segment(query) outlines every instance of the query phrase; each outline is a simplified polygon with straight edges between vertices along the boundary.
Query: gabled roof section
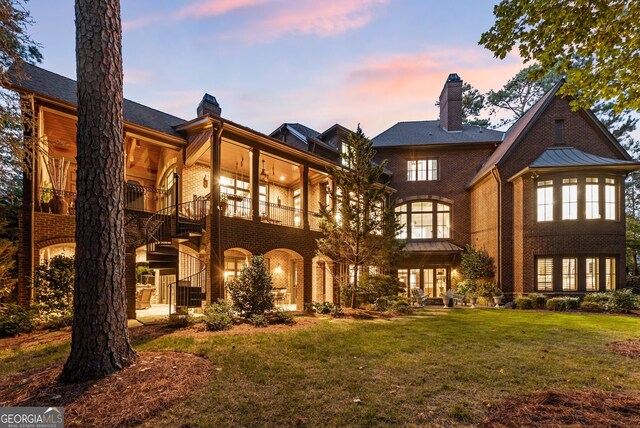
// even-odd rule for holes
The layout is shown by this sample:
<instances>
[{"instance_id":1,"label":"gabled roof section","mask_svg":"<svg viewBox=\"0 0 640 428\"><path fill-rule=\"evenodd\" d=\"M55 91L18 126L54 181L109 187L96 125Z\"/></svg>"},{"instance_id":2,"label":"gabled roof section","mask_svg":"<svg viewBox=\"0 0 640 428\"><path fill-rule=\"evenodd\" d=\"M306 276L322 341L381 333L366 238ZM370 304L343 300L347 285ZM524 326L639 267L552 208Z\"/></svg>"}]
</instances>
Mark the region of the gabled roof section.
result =
<instances>
[{"instance_id":1,"label":"gabled roof section","mask_svg":"<svg viewBox=\"0 0 640 428\"><path fill-rule=\"evenodd\" d=\"M477 173L470 181L467 188L472 186L489 172L496 165L501 165L508 156L515 148L522 138L550 103L553 99L559 88L565 83L565 79L561 79L556 84L521 117L509 128L505 134L504 140L500 146L491 154Z\"/></svg>"},{"instance_id":2,"label":"gabled roof section","mask_svg":"<svg viewBox=\"0 0 640 428\"><path fill-rule=\"evenodd\" d=\"M33 93L37 96L60 101L77 107L77 88L76 81L33 65L23 64L21 71L26 78L10 77L12 89ZM173 127L185 122L185 120L124 98L124 110L123 115L125 121L159 132L184 139Z\"/></svg>"},{"instance_id":3,"label":"gabled roof section","mask_svg":"<svg viewBox=\"0 0 640 428\"><path fill-rule=\"evenodd\" d=\"M374 148L398 147L407 146L423 146L449 144L482 143L501 142L505 132L464 124L462 126L462 131L454 132L445 131L440 125L440 120L431 120L429 121L420 121L400 122L373 138Z\"/></svg>"},{"instance_id":4,"label":"gabled roof section","mask_svg":"<svg viewBox=\"0 0 640 428\"><path fill-rule=\"evenodd\" d=\"M353 131L337 123L332 126L323 132L318 136L317 137L322 140L327 136L334 132L342 131L344 133L348 135L352 133Z\"/></svg>"},{"instance_id":5,"label":"gabled roof section","mask_svg":"<svg viewBox=\"0 0 640 428\"><path fill-rule=\"evenodd\" d=\"M320 134L319 132L299 123L285 123L286 126L291 129L306 137L315 137L317 138Z\"/></svg>"},{"instance_id":6,"label":"gabled roof section","mask_svg":"<svg viewBox=\"0 0 640 428\"><path fill-rule=\"evenodd\" d=\"M529 165L530 168L572 167L581 166L601 166L624 165L638 165L638 162L631 160L623 160L599 156L587 153L573 147L550 147L545 150L536 160Z\"/></svg>"}]
</instances>

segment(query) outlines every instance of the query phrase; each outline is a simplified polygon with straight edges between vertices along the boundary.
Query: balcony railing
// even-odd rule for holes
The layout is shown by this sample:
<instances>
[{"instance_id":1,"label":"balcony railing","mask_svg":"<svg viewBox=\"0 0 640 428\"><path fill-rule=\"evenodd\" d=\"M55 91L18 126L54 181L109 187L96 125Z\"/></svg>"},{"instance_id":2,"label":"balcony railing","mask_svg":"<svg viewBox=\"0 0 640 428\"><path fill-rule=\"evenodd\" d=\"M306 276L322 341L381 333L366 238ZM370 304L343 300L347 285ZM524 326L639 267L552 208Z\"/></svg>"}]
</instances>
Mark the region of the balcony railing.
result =
<instances>
[{"instance_id":1,"label":"balcony railing","mask_svg":"<svg viewBox=\"0 0 640 428\"><path fill-rule=\"evenodd\" d=\"M222 214L227 217L231 217L247 219L251 219L252 215L251 204L252 206L251 198L244 197L236 195L223 194L220 204Z\"/></svg>"},{"instance_id":2,"label":"balcony railing","mask_svg":"<svg viewBox=\"0 0 640 428\"><path fill-rule=\"evenodd\" d=\"M155 212L160 206L160 200L167 195L167 191L139 185L128 183L124 187L125 207L126 209L143 211L148 212ZM36 206L36 211L58 214L64 214L71 215L75 214L75 209L76 193L65 191L55 191L50 188L40 188L38 192L39 197Z\"/></svg>"},{"instance_id":3,"label":"balcony railing","mask_svg":"<svg viewBox=\"0 0 640 428\"><path fill-rule=\"evenodd\" d=\"M297 208L271 203L260 201L260 218L261 222L293 227L301 228L303 227L302 220L302 211Z\"/></svg>"}]
</instances>

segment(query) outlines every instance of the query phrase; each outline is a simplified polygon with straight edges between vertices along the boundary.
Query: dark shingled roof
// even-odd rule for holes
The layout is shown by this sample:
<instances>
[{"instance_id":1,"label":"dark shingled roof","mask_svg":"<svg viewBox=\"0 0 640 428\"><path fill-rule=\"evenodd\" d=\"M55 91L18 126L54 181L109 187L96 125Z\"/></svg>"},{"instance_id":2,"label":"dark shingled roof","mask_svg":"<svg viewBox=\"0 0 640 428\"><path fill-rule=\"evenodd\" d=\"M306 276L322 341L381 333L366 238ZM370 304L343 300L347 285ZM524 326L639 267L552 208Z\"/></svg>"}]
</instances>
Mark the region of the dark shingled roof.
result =
<instances>
[{"instance_id":1,"label":"dark shingled roof","mask_svg":"<svg viewBox=\"0 0 640 428\"><path fill-rule=\"evenodd\" d=\"M447 241L427 241L423 242L410 242L405 245L405 250L409 251L420 252L463 252L462 248L459 247Z\"/></svg>"},{"instance_id":2,"label":"dark shingled roof","mask_svg":"<svg viewBox=\"0 0 640 428\"><path fill-rule=\"evenodd\" d=\"M299 123L286 123L283 125L286 125L295 130L306 137L317 137L321 134L319 132L312 129Z\"/></svg>"},{"instance_id":3,"label":"dark shingled roof","mask_svg":"<svg viewBox=\"0 0 640 428\"><path fill-rule=\"evenodd\" d=\"M583 166L601 166L624 165L636 165L639 163L631 160L623 160L593 155L572 147L550 147L545 150L538 158L529 165L530 168L568 167Z\"/></svg>"},{"instance_id":4,"label":"dark shingled roof","mask_svg":"<svg viewBox=\"0 0 640 428\"><path fill-rule=\"evenodd\" d=\"M10 77L11 83L14 89L32 93L65 102L77 106L76 81L33 65L25 64L22 69L25 79L19 79L15 77ZM184 137L172 128L186 121L185 120L129 100L124 99L124 120L128 122L176 137L182 138Z\"/></svg>"},{"instance_id":5,"label":"dark shingled roof","mask_svg":"<svg viewBox=\"0 0 640 428\"><path fill-rule=\"evenodd\" d=\"M504 134L503 132L475 126L463 124L461 132L448 132L441 128L439 120L425 121L400 122L373 138L373 146L376 148L402 146L410 146L443 144L476 143L498 142L502 141Z\"/></svg>"}]
</instances>

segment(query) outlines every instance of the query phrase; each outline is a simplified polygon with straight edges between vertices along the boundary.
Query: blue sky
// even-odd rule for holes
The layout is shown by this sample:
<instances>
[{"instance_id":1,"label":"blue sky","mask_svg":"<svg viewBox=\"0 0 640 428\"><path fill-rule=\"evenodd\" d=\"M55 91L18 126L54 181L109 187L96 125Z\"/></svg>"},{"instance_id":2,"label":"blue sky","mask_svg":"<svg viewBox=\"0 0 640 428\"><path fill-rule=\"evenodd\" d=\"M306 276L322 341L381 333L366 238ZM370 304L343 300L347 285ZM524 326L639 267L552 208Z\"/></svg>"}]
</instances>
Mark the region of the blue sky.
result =
<instances>
[{"instance_id":1,"label":"blue sky","mask_svg":"<svg viewBox=\"0 0 640 428\"><path fill-rule=\"evenodd\" d=\"M215 95L222 107L224 117L268 134L283 122L300 122L320 131L337 122L353 129L360 122L366 134L372 137L399 121L435 119L439 116L434 104L448 74L453 71L482 91L499 88L523 66L517 55L500 61L478 44L479 36L493 24L492 1L378 0L122 0L125 97L186 119L194 118L196 107L205 92ZM36 22L31 29L34 39L43 45L43 68L75 79L74 0L30 0L27 6Z\"/></svg>"}]
</instances>

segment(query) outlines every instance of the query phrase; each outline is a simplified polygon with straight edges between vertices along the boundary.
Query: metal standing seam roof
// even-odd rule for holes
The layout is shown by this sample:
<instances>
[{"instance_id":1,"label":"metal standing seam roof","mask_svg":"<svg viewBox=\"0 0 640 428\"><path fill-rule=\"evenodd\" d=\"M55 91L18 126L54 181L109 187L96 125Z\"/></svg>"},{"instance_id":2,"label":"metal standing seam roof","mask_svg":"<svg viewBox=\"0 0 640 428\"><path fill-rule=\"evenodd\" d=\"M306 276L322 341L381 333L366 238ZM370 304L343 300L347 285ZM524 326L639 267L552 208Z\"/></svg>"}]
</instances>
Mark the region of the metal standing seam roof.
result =
<instances>
[{"instance_id":1,"label":"metal standing seam roof","mask_svg":"<svg viewBox=\"0 0 640 428\"><path fill-rule=\"evenodd\" d=\"M426 241L422 242L410 242L405 245L405 250L409 251L418 252L440 252L444 253L461 252L463 251L463 249L447 241Z\"/></svg>"},{"instance_id":2,"label":"metal standing seam roof","mask_svg":"<svg viewBox=\"0 0 640 428\"><path fill-rule=\"evenodd\" d=\"M529 165L530 168L570 167L575 166L603 166L626 165L638 165L638 162L630 160L623 160L599 156L587 153L573 147L549 147L540 156Z\"/></svg>"},{"instance_id":3,"label":"metal standing seam roof","mask_svg":"<svg viewBox=\"0 0 640 428\"><path fill-rule=\"evenodd\" d=\"M30 64L23 64L21 71L26 77L22 79L10 75L10 81L13 88L58 100L77 106L77 85L75 80L60 75ZM124 98L123 103L123 117L125 121L176 137L185 138L178 132L173 127L186 122L185 120Z\"/></svg>"},{"instance_id":4,"label":"metal standing seam roof","mask_svg":"<svg viewBox=\"0 0 640 428\"><path fill-rule=\"evenodd\" d=\"M373 138L373 147L378 148L412 146L422 146L448 144L481 143L501 142L505 133L503 132L471 125L463 124L462 131L456 132L448 132L441 128L439 120L431 120L429 121L419 121L399 122L390 128Z\"/></svg>"}]
</instances>

